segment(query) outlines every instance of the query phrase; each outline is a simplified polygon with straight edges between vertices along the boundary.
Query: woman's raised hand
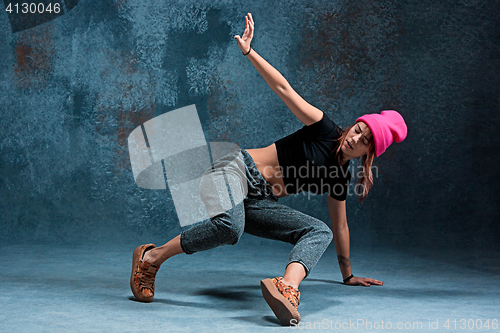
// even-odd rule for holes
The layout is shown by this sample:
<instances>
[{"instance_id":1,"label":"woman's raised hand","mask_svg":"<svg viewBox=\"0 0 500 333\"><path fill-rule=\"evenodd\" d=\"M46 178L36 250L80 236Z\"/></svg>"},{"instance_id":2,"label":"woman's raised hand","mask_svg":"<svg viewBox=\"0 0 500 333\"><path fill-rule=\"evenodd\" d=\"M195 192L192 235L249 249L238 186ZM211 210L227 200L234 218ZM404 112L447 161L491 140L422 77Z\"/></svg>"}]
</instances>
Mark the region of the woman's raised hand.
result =
<instances>
[{"instance_id":1,"label":"woman's raised hand","mask_svg":"<svg viewBox=\"0 0 500 333\"><path fill-rule=\"evenodd\" d=\"M254 22L251 13L249 13L245 16L245 20L246 26L242 37L238 36L237 34L234 38L238 41L238 45L244 55L249 53L251 47L250 44L253 37L254 27Z\"/></svg>"}]
</instances>

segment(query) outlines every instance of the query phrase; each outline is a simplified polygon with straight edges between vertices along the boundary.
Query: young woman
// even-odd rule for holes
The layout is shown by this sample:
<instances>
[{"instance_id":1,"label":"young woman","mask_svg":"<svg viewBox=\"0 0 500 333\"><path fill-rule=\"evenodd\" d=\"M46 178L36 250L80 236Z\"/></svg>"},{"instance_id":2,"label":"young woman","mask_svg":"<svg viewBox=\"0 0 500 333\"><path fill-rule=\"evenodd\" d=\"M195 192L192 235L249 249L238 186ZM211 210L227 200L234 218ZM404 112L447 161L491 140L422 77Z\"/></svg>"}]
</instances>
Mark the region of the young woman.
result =
<instances>
[{"instance_id":1,"label":"young woman","mask_svg":"<svg viewBox=\"0 0 500 333\"><path fill-rule=\"evenodd\" d=\"M200 192L207 211L220 200L216 185L226 184L228 178L243 186L231 186L234 205L229 209L211 215L210 220L193 226L160 247L150 244L142 245L136 248L133 254L131 281L132 292L139 301L150 302L154 296L154 280L160 265L169 258L180 253L190 254L225 244L236 244L243 232L259 236L288 242L294 245L283 277L261 280L261 287L264 298L279 320L285 325L294 325L301 319L297 309L300 300L299 284L308 275L334 237L340 270L345 284L366 286L384 284L376 279L353 276L350 263L349 232L346 217L345 201L351 176L348 167L350 159L362 157L363 166L356 193L361 201L365 198L372 184L371 165L374 157L379 156L393 141L400 142L406 137L407 130L405 122L397 111L384 111L380 114L367 114L357 119L355 123L343 131L320 110L309 104L296 93L282 75L254 51L250 46L254 29L254 22L250 13L245 17L246 28L242 37L235 36L242 53L247 57L273 90L304 125L301 129L264 148L256 149L239 149L214 162L211 177L202 178L200 186L209 189ZM307 191L319 194L328 193L328 205L332 226L332 231L324 222L278 203L278 198L297 193ZM225 175L217 171L224 169Z\"/></svg>"}]
</instances>

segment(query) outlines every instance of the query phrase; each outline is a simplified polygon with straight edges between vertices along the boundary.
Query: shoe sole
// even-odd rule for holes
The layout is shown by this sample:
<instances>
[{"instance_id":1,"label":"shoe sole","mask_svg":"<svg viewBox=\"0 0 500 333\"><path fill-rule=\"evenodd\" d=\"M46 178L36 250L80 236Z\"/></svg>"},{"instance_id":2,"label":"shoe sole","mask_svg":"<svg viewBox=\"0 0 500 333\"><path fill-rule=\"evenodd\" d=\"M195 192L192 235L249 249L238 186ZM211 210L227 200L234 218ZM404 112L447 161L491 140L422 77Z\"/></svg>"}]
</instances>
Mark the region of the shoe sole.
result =
<instances>
[{"instance_id":1,"label":"shoe sole","mask_svg":"<svg viewBox=\"0 0 500 333\"><path fill-rule=\"evenodd\" d=\"M289 326L297 324L300 320L300 315L298 311L279 291L271 279L261 280L261 288L263 296L269 306L275 315L282 324L283 325ZM293 323L292 320L296 320Z\"/></svg>"},{"instance_id":2,"label":"shoe sole","mask_svg":"<svg viewBox=\"0 0 500 333\"><path fill-rule=\"evenodd\" d=\"M144 253L148 249L153 248L156 246L153 244L146 244L148 245L143 245L139 246L135 249L133 253L132 264L132 271L130 280L130 284L131 290L134 296L138 301L145 302L152 302L153 298L154 297L148 298L146 298L137 292L135 288L134 278L134 274L139 261L140 260L142 259Z\"/></svg>"}]
</instances>

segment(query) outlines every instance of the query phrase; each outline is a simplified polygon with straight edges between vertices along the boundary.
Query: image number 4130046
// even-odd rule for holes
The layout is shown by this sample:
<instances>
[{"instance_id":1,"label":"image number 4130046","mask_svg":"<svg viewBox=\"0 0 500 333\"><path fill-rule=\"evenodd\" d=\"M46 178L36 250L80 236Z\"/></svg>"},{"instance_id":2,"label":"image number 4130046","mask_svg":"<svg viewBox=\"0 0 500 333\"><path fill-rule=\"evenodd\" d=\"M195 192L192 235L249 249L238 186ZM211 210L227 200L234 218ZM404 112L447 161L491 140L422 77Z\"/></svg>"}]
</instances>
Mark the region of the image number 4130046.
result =
<instances>
[{"instance_id":1,"label":"image number 4130046","mask_svg":"<svg viewBox=\"0 0 500 333\"><path fill-rule=\"evenodd\" d=\"M32 28L55 19L58 17L63 15L76 6L79 0L61 0L57 1L43 0L24 0L20 1L4 0L5 10L7 12L12 31L14 33Z\"/></svg>"}]
</instances>

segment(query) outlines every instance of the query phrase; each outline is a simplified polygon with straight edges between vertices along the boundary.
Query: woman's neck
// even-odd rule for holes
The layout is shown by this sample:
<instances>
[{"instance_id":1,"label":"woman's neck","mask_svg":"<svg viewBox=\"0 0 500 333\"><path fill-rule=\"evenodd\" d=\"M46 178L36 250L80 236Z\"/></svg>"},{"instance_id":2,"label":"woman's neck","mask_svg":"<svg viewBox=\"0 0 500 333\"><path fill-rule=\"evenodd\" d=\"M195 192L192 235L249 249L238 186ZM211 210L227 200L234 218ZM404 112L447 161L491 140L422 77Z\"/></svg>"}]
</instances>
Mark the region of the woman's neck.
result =
<instances>
[{"instance_id":1,"label":"woman's neck","mask_svg":"<svg viewBox=\"0 0 500 333\"><path fill-rule=\"evenodd\" d=\"M345 158L344 154L342 154L341 157L341 164L339 165L343 166L347 163L349 163L350 158Z\"/></svg>"}]
</instances>

